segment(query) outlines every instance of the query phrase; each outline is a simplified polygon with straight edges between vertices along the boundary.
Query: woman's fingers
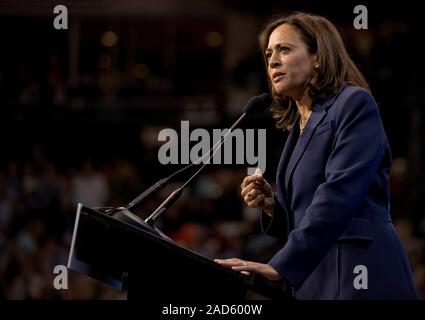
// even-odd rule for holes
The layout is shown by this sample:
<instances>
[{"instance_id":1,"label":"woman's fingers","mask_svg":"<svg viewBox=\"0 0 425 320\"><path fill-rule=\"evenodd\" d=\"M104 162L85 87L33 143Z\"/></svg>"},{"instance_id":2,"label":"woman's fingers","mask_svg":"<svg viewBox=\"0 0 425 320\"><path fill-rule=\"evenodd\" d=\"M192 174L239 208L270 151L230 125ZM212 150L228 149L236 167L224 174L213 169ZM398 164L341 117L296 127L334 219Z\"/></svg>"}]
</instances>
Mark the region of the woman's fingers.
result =
<instances>
[{"instance_id":1,"label":"woman's fingers","mask_svg":"<svg viewBox=\"0 0 425 320\"><path fill-rule=\"evenodd\" d=\"M248 194L252 198L259 194L266 194L265 190L263 186L258 186L257 184L253 183L251 183L243 189L241 191L241 195L244 199Z\"/></svg>"},{"instance_id":2,"label":"woman's fingers","mask_svg":"<svg viewBox=\"0 0 425 320\"><path fill-rule=\"evenodd\" d=\"M227 267L229 267L236 271L238 271L234 268L245 268L247 264L247 262L239 259L233 258L231 259L223 259L225 260L220 259L216 259L214 260L215 262ZM251 274L249 271L243 269L241 270L240 271L241 273L248 276Z\"/></svg>"},{"instance_id":3,"label":"woman's fingers","mask_svg":"<svg viewBox=\"0 0 425 320\"><path fill-rule=\"evenodd\" d=\"M266 197L263 192L257 189L252 189L249 193L245 195L244 200L247 206L251 207L255 207L260 205L265 198Z\"/></svg>"},{"instance_id":4,"label":"woman's fingers","mask_svg":"<svg viewBox=\"0 0 425 320\"><path fill-rule=\"evenodd\" d=\"M234 258L230 259L215 259L215 263L216 262L224 266L232 268L233 270L238 271L244 274L248 275L252 273L258 273L262 275L266 278L273 281L280 280L282 277L274 268L267 264L260 263L249 261L245 261L240 259Z\"/></svg>"},{"instance_id":5,"label":"woman's fingers","mask_svg":"<svg viewBox=\"0 0 425 320\"><path fill-rule=\"evenodd\" d=\"M260 189L256 184L252 183L246 186L246 187L242 189L241 193L242 197L244 197L250 192L254 189Z\"/></svg>"},{"instance_id":6,"label":"woman's fingers","mask_svg":"<svg viewBox=\"0 0 425 320\"><path fill-rule=\"evenodd\" d=\"M268 204L274 200L267 198L264 192L263 190L254 188L255 187L250 187L251 185L246 188L245 188L241 194L247 206L252 207L257 207L263 204L264 205L263 201L267 200L268 199Z\"/></svg>"},{"instance_id":7,"label":"woman's fingers","mask_svg":"<svg viewBox=\"0 0 425 320\"><path fill-rule=\"evenodd\" d=\"M262 176L256 175L249 175L251 176L246 176L243 181L241 185L241 189L245 188L247 186L251 183L255 183L259 185L262 185L263 181L264 181Z\"/></svg>"},{"instance_id":8,"label":"woman's fingers","mask_svg":"<svg viewBox=\"0 0 425 320\"><path fill-rule=\"evenodd\" d=\"M248 197L248 200L252 200L253 199L257 196L264 193L263 192L261 189L254 188L250 188L252 189L247 190L242 194L241 194L244 198Z\"/></svg>"},{"instance_id":9,"label":"woman's fingers","mask_svg":"<svg viewBox=\"0 0 425 320\"><path fill-rule=\"evenodd\" d=\"M270 196L272 192L271 187L266 181L261 178L260 180L256 179L256 177L254 176L248 176L241 185L241 193L242 197L244 197L254 189L256 189L269 196Z\"/></svg>"},{"instance_id":10,"label":"woman's fingers","mask_svg":"<svg viewBox=\"0 0 425 320\"><path fill-rule=\"evenodd\" d=\"M248 207L255 208L265 206L266 202L269 212L273 206L269 205L273 202L273 199L269 199L272 195L272 191L270 186L263 178L261 174L255 174L250 176L245 177L241 185L241 195L243 198L245 203Z\"/></svg>"},{"instance_id":11,"label":"woman's fingers","mask_svg":"<svg viewBox=\"0 0 425 320\"><path fill-rule=\"evenodd\" d=\"M263 191L261 189L257 189L255 188L251 190L248 194L249 197L250 195L251 199L252 199L258 196L259 195L263 194Z\"/></svg>"},{"instance_id":12,"label":"woman's fingers","mask_svg":"<svg viewBox=\"0 0 425 320\"><path fill-rule=\"evenodd\" d=\"M251 267L246 264L244 265L236 266L232 266L232 269L236 271L244 271L249 272L247 271L252 271L252 267Z\"/></svg>"},{"instance_id":13,"label":"woman's fingers","mask_svg":"<svg viewBox=\"0 0 425 320\"><path fill-rule=\"evenodd\" d=\"M264 201L265 197L265 195L264 194L260 194L255 197L255 198L251 200L245 201L248 207L254 208L260 206L260 204Z\"/></svg>"},{"instance_id":14,"label":"woman's fingers","mask_svg":"<svg viewBox=\"0 0 425 320\"><path fill-rule=\"evenodd\" d=\"M232 258L233 259L224 259L226 260L215 259L216 262L220 264L230 268L236 271L239 271L245 274L249 274L254 271L258 271L259 267L257 266L261 264L253 262Z\"/></svg>"},{"instance_id":15,"label":"woman's fingers","mask_svg":"<svg viewBox=\"0 0 425 320\"><path fill-rule=\"evenodd\" d=\"M240 259L235 258L232 258L228 259L215 259L214 261L218 263L229 267L241 265L244 265L246 262Z\"/></svg>"}]
</instances>

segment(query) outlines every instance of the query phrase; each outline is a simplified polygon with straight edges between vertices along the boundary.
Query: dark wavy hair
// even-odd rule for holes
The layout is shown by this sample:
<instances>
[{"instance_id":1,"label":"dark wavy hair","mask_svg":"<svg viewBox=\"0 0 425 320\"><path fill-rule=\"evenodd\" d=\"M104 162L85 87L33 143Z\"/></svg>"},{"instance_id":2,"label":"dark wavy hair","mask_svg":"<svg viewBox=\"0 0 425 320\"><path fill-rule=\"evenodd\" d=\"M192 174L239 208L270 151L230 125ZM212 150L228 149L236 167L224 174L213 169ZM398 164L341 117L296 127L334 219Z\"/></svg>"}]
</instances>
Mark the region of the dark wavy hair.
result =
<instances>
[{"instance_id":1,"label":"dark wavy hair","mask_svg":"<svg viewBox=\"0 0 425 320\"><path fill-rule=\"evenodd\" d=\"M349 56L339 33L336 28L330 21L323 17L302 12L298 12L287 16L281 16L273 19L265 24L259 35L259 44L267 70L268 62L265 54L271 33L278 27L286 23L296 28L299 32L308 49L309 53L317 55L318 68L315 68L308 85L308 93L314 102L325 99L337 93L344 83L361 87L369 91L369 87L364 77ZM277 127L289 130L294 124L298 116L298 111L294 100L290 97L279 95L274 89L268 76L269 87L273 96L275 101L271 109Z\"/></svg>"}]
</instances>

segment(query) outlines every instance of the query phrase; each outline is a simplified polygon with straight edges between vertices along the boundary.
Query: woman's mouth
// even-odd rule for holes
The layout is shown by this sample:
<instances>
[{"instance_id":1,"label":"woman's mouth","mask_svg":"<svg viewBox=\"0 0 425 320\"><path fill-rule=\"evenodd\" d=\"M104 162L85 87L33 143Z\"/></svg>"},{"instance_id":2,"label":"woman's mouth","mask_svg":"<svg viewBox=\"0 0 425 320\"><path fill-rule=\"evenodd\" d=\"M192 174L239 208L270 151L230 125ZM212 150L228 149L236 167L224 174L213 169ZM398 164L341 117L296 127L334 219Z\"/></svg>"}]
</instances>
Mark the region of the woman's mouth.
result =
<instances>
[{"instance_id":1,"label":"woman's mouth","mask_svg":"<svg viewBox=\"0 0 425 320\"><path fill-rule=\"evenodd\" d=\"M285 75L285 73L279 72L274 72L272 76L273 82L277 82L281 80Z\"/></svg>"}]
</instances>

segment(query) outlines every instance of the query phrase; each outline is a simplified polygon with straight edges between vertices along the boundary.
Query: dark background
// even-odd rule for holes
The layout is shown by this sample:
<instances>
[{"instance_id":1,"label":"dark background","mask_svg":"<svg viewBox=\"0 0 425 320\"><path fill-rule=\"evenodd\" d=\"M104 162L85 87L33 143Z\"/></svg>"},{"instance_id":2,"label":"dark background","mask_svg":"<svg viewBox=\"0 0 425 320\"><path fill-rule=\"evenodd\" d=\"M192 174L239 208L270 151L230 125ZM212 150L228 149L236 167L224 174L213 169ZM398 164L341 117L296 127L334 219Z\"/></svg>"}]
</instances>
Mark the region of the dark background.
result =
<instances>
[{"instance_id":1,"label":"dark background","mask_svg":"<svg viewBox=\"0 0 425 320\"><path fill-rule=\"evenodd\" d=\"M69 290L58 291L53 288L53 266L66 263L77 202L92 206L122 206L134 198L152 183L178 169L178 165L160 165L157 155L159 131L166 128L180 129L180 120L190 120L190 128L227 128L237 117L249 97L268 90L261 54L258 49L257 34L264 22L272 16L300 10L323 15L336 24L353 59L365 75L380 109L383 123L391 145L394 160L391 180L392 196L392 216L408 251L418 290L425 294L425 222L422 201L425 195L424 160L424 99L423 26L418 5L411 1L396 2L346 1L339 3L327 1L226 1L222 0L66 1L0 1L0 298L8 299L123 299L125 295L89 278L70 271ZM239 186L246 173L246 165L211 165L191 186L160 222L161 229L180 244L208 257L238 257L265 262L279 248L274 239L261 234L258 225L258 212L244 207L239 196ZM267 128L267 168L264 176L273 184L275 170L287 133L276 130L269 112L244 122L242 128ZM354 7L360 3L368 8L368 30L357 30L353 27ZM60 4L68 7L68 30L55 30L53 8ZM171 189L166 190L137 213L144 218L160 203Z\"/></svg>"}]
</instances>

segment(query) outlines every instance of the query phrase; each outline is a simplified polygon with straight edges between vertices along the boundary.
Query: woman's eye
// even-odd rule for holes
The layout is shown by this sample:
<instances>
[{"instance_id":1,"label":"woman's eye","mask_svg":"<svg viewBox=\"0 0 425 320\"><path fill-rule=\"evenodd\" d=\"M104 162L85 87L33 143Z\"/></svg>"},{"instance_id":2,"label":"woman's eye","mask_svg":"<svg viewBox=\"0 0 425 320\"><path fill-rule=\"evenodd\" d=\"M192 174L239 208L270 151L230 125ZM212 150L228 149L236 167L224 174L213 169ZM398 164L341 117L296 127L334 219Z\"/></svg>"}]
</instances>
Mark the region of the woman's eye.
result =
<instances>
[{"instance_id":1,"label":"woman's eye","mask_svg":"<svg viewBox=\"0 0 425 320\"><path fill-rule=\"evenodd\" d=\"M280 51L285 53L289 51L289 48L287 47L280 47Z\"/></svg>"},{"instance_id":2,"label":"woman's eye","mask_svg":"<svg viewBox=\"0 0 425 320\"><path fill-rule=\"evenodd\" d=\"M271 56L271 53L266 53L266 59L269 60Z\"/></svg>"}]
</instances>

